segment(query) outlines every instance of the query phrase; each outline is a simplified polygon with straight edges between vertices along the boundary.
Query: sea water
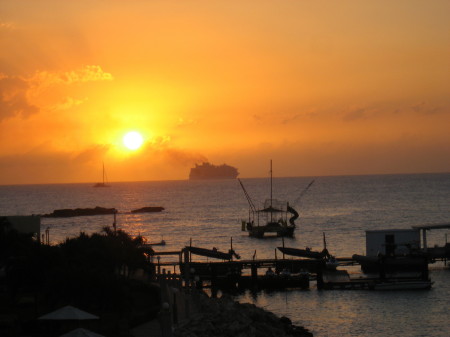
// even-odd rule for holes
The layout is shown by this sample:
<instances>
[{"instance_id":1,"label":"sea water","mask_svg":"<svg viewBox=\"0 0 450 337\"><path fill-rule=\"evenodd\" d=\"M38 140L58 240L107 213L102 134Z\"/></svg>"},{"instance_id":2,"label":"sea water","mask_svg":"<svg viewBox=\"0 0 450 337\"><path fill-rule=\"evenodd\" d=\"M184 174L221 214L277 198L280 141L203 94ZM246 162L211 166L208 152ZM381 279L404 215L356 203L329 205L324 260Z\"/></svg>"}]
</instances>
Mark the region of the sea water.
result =
<instances>
[{"instance_id":1,"label":"sea water","mask_svg":"<svg viewBox=\"0 0 450 337\"><path fill-rule=\"evenodd\" d=\"M243 259L275 257L277 247L283 245L280 238L258 239L249 237L247 233L241 231L241 221L248 219L248 202L237 180L203 181L183 181L111 183L111 187L93 188L91 184L33 185L0 186L0 215L26 215L51 213L54 209L70 208L113 207L117 209L116 226L133 235L142 235L150 242L166 241L166 246L154 246L157 251L178 251L190 244L205 248L215 248L227 252L231 245ZM321 250L326 237L327 248L334 256L343 257L365 253L365 231L377 229L407 229L414 225L418 225L450 222L450 174L418 174L414 175L399 175L274 178L272 184L273 198L287 201L300 213L294 238L284 238L284 246ZM363 290L346 290L318 291L313 283L308 291L299 290L246 292L235 295L237 300L256 304L309 329L317 336L450 336L450 322L448 311L450 307L450 268L441 263L430 265L430 276L434 284L430 291L398 291L382 292ZM41 218L41 234L48 228L51 243L56 244L81 232L90 233L101 231L104 226L113 226L113 215L66 218ZM269 179L241 179L254 204L258 207L270 196L271 187ZM444 245L449 230L432 230L427 233L428 245ZM132 214L131 210L146 206L161 206L166 209L160 213ZM314 179L312 186L304 193L305 189Z\"/></svg>"}]
</instances>

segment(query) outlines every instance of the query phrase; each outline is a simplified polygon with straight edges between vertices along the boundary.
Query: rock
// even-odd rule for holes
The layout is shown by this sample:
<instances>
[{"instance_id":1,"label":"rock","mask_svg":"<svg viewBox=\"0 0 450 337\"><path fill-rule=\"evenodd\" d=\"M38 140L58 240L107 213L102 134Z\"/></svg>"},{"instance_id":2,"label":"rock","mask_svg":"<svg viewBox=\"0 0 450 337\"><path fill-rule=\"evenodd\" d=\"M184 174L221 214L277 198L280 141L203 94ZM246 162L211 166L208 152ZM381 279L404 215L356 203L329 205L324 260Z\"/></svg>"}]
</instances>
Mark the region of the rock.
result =
<instances>
[{"instance_id":1,"label":"rock","mask_svg":"<svg viewBox=\"0 0 450 337\"><path fill-rule=\"evenodd\" d=\"M290 319L286 317L279 318L274 314L252 304L241 304L226 296L219 299L211 298L204 296L200 299L200 312L189 320L184 322L177 327L174 332L175 337L193 336L202 337L207 337L211 336L220 337L285 337L289 336L296 337L312 337L312 335L307 329L293 325Z\"/></svg>"},{"instance_id":2,"label":"rock","mask_svg":"<svg viewBox=\"0 0 450 337\"><path fill-rule=\"evenodd\" d=\"M164 210L164 207L154 206L150 206L148 207L144 207L137 209L131 211L131 213L147 213L156 212L160 212Z\"/></svg>"},{"instance_id":3,"label":"rock","mask_svg":"<svg viewBox=\"0 0 450 337\"><path fill-rule=\"evenodd\" d=\"M65 209L58 209L53 211L52 213L43 215L43 217L65 217L88 216L96 215L113 214L118 212L115 208L108 208L98 207L98 206L94 208L87 208Z\"/></svg>"},{"instance_id":4,"label":"rock","mask_svg":"<svg viewBox=\"0 0 450 337\"><path fill-rule=\"evenodd\" d=\"M286 316L282 316L280 319L280 322L286 325L292 325L292 321L287 317Z\"/></svg>"}]
</instances>

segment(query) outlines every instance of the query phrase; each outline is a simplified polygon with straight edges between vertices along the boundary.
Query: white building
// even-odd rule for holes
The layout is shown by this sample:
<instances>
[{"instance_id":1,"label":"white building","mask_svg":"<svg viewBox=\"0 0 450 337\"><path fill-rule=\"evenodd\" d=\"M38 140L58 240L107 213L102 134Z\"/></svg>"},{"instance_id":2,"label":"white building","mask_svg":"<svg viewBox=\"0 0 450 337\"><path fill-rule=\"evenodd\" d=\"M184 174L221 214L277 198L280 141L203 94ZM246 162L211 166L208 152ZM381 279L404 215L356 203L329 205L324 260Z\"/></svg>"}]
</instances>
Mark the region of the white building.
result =
<instances>
[{"instance_id":1,"label":"white building","mask_svg":"<svg viewBox=\"0 0 450 337\"><path fill-rule=\"evenodd\" d=\"M372 230L366 231L366 256L377 256L378 254L387 255L401 255L408 254L411 249L420 249L420 231L417 229L388 229L384 230Z\"/></svg>"}]
</instances>

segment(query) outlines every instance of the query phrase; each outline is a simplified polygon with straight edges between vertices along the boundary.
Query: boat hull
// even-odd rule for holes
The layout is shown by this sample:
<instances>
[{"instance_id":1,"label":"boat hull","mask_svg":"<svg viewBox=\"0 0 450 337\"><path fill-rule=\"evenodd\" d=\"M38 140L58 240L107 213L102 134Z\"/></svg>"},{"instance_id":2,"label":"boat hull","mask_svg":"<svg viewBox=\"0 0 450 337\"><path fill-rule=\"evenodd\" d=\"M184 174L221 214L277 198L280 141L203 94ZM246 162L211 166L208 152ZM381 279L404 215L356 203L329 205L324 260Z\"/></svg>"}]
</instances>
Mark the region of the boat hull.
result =
<instances>
[{"instance_id":1,"label":"boat hull","mask_svg":"<svg viewBox=\"0 0 450 337\"><path fill-rule=\"evenodd\" d=\"M309 250L307 249L301 249L286 247L277 247L282 253L287 255L299 257L311 258L318 259L322 259L326 257L328 253L327 251L318 252Z\"/></svg>"},{"instance_id":2,"label":"boat hull","mask_svg":"<svg viewBox=\"0 0 450 337\"><path fill-rule=\"evenodd\" d=\"M374 290L423 290L430 289L433 283L434 282L428 281L386 281L388 282L383 282L375 284L374 286Z\"/></svg>"},{"instance_id":3,"label":"boat hull","mask_svg":"<svg viewBox=\"0 0 450 337\"><path fill-rule=\"evenodd\" d=\"M294 226L284 226L280 225L276 226L272 226L269 224L265 226L256 226L249 228L248 227L249 236L253 237L262 238L266 236L274 235L280 237L293 237L295 228Z\"/></svg>"},{"instance_id":4,"label":"boat hull","mask_svg":"<svg viewBox=\"0 0 450 337\"><path fill-rule=\"evenodd\" d=\"M361 265L361 270L365 273L379 273L383 272L387 273L398 272L420 272L428 268L428 262L426 257L416 256L388 257L364 256L356 254L352 256L352 259Z\"/></svg>"}]
</instances>

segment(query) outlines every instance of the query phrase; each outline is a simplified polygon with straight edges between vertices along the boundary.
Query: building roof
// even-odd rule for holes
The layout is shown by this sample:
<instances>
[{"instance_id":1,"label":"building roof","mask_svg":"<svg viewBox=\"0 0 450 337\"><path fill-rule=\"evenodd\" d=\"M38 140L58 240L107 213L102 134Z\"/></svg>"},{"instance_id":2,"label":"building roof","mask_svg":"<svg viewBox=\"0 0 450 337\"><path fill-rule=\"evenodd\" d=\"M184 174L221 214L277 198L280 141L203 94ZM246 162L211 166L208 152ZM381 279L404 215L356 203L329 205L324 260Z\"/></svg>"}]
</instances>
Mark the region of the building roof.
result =
<instances>
[{"instance_id":1,"label":"building roof","mask_svg":"<svg viewBox=\"0 0 450 337\"><path fill-rule=\"evenodd\" d=\"M450 223L442 223L440 224L428 224L422 225L412 226L413 229L418 229L418 230L422 229L424 230L439 229L443 229L450 228Z\"/></svg>"},{"instance_id":2,"label":"building roof","mask_svg":"<svg viewBox=\"0 0 450 337\"><path fill-rule=\"evenodd\" d=\"M392 232L410 232L417 231L417 229L415 228L407 228L405 229L384 229L370 230L366 230L366 233L375 233Z\"/></svg>"}]
</instances>

